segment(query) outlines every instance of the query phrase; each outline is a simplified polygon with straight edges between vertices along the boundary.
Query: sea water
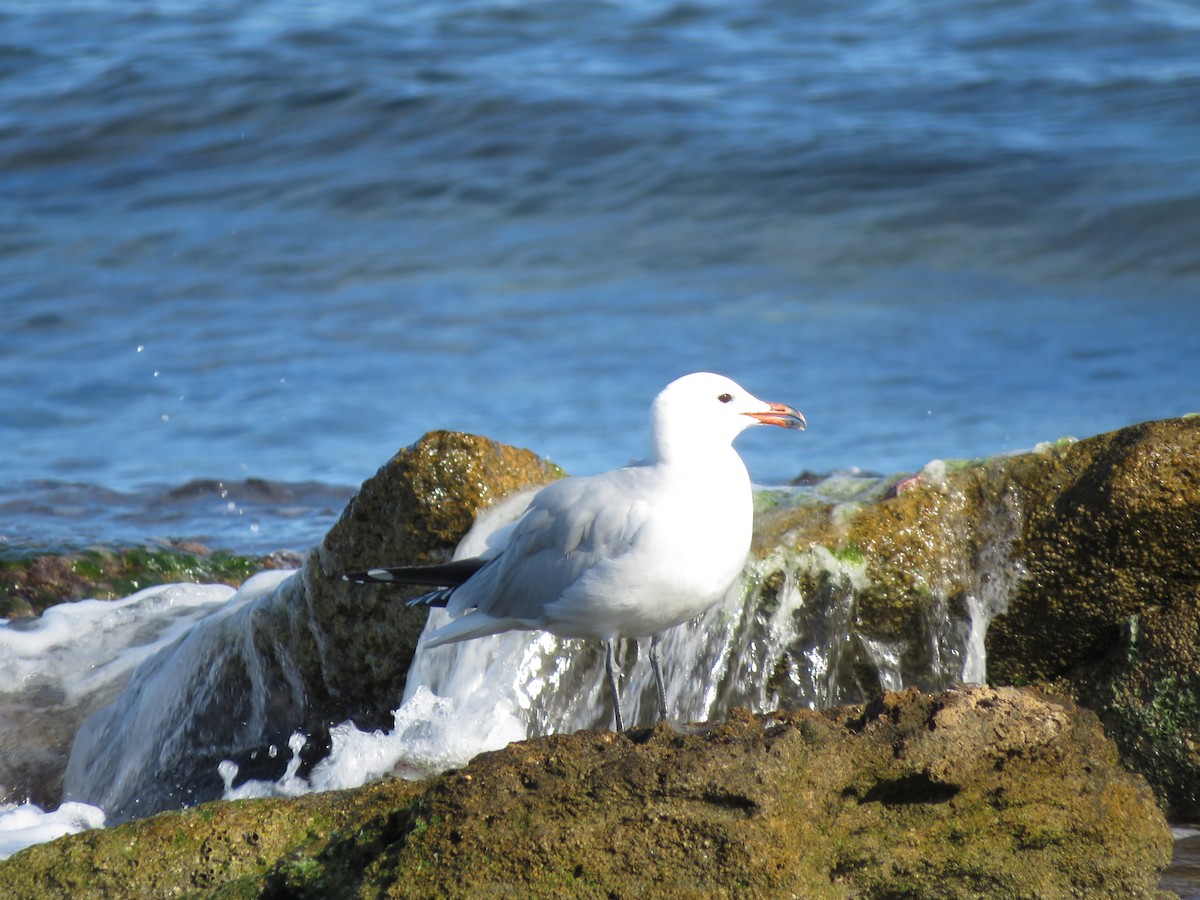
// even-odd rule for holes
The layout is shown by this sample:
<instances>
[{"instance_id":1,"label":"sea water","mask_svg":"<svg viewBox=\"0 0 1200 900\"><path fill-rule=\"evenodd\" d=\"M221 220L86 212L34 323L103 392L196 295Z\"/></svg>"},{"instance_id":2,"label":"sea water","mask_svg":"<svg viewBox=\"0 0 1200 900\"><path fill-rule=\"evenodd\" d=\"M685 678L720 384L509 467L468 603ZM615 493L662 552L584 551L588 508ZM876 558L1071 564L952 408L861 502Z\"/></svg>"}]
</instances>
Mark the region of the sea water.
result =
<instances>
[{"instance_id":1,"label":"sea water","mask_svg":"<svg viewBox=\"0 0 1200 900\"><path fill-rule=\"evenodd\" d=\"M150 588L123 599L111 601L87 600L53 606L36 619L0 620L0 727L7 764L48 752L44 741L26 733L38 728L39 720L53 727L63 720L78 723L87 715L114 699L140 664L187 635L196 623L225 607L236 591L224 585L168 585ZM68 801L48 810L27 800L0 804L0 859L24 847L105 823L105 812L95 805Z\"/></svg>"},{"instance_id":2,"label":"sea water","mask_svg":"<svg viewBox=\"0 0 1200 900\"><path fill-rule=\"evenodd\" d=\"M421 3L168 0L0 3L0 472L9 546L29 536L21 525L44 492L78 484L117 492L168 491L198 479L357 486L398 448L434 428L462 429L530 448L581 475L644 456L646 407L663 384L689 370L720 370L761 396L803 409L811 429L793 448L747 434L741 446L756 480L776 483L813 469L912 470L934 457L971 457L1195 410L1200 339L1200 53L1200 13L1179 0L912 3L889 0L791 4L771 0ZM250 517L230 517L227 530L204 521L149 522L147 534L257 541ZM69 516L32 536L70 541L88 526ZM313 529L276 535L285 547L311 540Z\"/></svg>"}]
</instances>

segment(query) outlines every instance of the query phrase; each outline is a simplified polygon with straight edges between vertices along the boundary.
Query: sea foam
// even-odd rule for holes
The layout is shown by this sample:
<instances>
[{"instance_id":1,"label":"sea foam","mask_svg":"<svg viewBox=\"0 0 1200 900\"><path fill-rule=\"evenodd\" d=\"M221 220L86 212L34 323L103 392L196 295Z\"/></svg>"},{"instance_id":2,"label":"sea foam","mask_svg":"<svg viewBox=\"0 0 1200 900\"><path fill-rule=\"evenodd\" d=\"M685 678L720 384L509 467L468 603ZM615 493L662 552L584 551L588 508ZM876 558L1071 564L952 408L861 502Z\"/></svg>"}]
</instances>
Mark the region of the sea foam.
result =
<instances>
[{"instance_id":1,"label":"sea foam","mask_svg":"<svg viewBox=\"0 0 1200 900\"><path fill-rule=\"evenodd\" d=\"M229 586L180 584L148 588L123 599L111 601L87 600L55 605L36 618L0 620L0 730L5 736L5 758L11 765L23 758L52 754L53 731L44 738L28 722L55 719L77 721L109 701L124 687L139 664L188 632L199 621L222 607L235 592ZM95 805L69 801L51 810L27 801L0 805L0 858L6 858L24 847L105 824L105 812Z\"/></svg>"},{"instance_id":2,"label":"sea foam","mask_svg":"<svg viewBox=\"0 0 1200 900\"><path fill-rule=\"evenodd\" d=\"M103 811L96 807L87 804L71 802L64 803L56 810L46 811L33 804L27 802L19 804L0 804L0 861L27 847L56 839L63 836L103 826L105 819Z\"/></svg>"}]
</instances>

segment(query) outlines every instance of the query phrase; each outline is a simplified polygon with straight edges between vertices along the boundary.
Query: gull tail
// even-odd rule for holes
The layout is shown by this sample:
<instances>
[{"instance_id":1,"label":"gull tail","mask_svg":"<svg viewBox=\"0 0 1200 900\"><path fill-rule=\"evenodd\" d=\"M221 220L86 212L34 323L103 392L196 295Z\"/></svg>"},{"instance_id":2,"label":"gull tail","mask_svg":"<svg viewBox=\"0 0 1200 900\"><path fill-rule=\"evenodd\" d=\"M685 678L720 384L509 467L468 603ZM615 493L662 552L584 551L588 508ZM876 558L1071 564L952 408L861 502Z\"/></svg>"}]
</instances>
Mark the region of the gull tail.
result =
<instances>
[{"instance_id":1,"label":"gull tail","mask_svg":"<svg viewBox=\"0 0 1200 900\"><path fill-rule=\"evenodd\" d=\"M376 568L364 572L343 574L343 580L364 584L384 584L436 586L437 590L409 601L407 605L446 606L453 592L489 563L491 559L471 558L438 565ZM424 645L428 648L525 627L520 621L512 619L497 619L478 612L472 612L443 626L429 636Z\"/></svg>"},{"instance_id":2,"label":"gull tail","mask_svg":"<svg viewBox=\"0 0 1200 900\"><path fill-rule=\"evenodd\" d=\"M474 558L434 565L373 568L363 572L342 574L343 580L363 584L420 585L436 587L440 589L409 601L407 605L446 606L454 589L464 583L487 564L489 560Z\"/></svg>"}]
</instances>

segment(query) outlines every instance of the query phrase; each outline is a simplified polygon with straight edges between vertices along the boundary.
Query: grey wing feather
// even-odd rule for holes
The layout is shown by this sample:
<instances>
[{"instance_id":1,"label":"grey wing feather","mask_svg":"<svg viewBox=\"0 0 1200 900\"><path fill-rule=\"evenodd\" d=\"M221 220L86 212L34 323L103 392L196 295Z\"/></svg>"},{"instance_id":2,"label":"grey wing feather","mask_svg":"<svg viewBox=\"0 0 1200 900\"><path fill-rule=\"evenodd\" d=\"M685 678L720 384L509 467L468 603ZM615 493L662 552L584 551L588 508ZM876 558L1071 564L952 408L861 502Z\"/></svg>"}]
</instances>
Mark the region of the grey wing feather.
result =
<instances>
[{"instance_id":1,"label":"grey wing feather","mask_svg":"<svg viewBox=\"0 0 1200 900\"><path fill-rule=\"evenodd\" d=\"M457 616L473 606L493 618L535 619L585 572L605 560L614 558L629 549L649 517L650 505L643 500L649 469L633 467L587 477L556 482L540 492L517 524L503 553L490 565L456 591L450 601L449 612Z\"/></svg>"}]
</instances>

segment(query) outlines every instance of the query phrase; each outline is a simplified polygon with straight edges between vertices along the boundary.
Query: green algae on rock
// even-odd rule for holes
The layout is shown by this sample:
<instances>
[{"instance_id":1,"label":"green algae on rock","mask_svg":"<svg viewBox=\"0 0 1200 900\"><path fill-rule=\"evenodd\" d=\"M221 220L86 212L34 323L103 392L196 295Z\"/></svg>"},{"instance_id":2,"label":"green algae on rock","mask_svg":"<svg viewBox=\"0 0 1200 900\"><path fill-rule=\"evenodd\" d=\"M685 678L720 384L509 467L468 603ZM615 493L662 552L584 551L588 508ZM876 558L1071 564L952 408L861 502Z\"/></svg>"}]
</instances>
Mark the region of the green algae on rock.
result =
<instances>
[{"instance_id":1,"label":"green algae on rock","mask_svg":"<svg viewBox=\"0 0 1200 900\"><path fill-rule=\"evenodd\" d=\"M1013 493L993 490L989 477L1003 462L991 461L953 469L931 466L907 490L889 494L881 483L860 485L848 500L829 503L820 494L795 496L760 514L756 527L752 581L746 603L759 623L752 631L757 643L771 647L787 640L786 652L758 661L758 670L772 672L770 684L780 687L760 707L857 702L881 690L907 685L935 691L960 682L984 679L982 636L993 613L1003 606L1008 586L1017 573L1007 556L1019 533Z\"/></svg>"},{"instance_id":2,"label":"green algae on rock","mask_svg":"<svg viewBox=\"0 0 1200 900\"><path fill-rule=\"evenodd\" d=\"M877 488L847 487L845 503L760 501L747 605L761 622L734 635L747 646L791 617L794 633L819 643L832 635L847 646L822 662L842 691L814 695L796 676L806 648L790 647L777 658L748 660L766 696L753 702L755 709L856 701L898 684L936 691L971 675L967 650L982 658L985 627L991 681L1048 684L1095 709L1117 742L1123 761L1145 775L1175 815L1195 815L1200 787L1200 678L1196 535L1200 533L1199 419L1144 424L1082 441L1049 445L1035 452L943 467L932 465L894 497ZM461 434L435 433L399 454L363 487L300 573L248 612L211 695L219 700L170 730L198 738L168 769L145 772L148 781L187 785L188 794L138 802L137 813L217 795L216 762L233 757L250 777L276 777L249 767L255 751L303 728L318 754L329 723L351 718L363 728L388 727L426 612L403 606L398 589L346 588L339 573L384 562L403 564L444 560L481 505L525 484L543 483L562 474L529 453ZM272 702L253 740L230 737L252 668ZM740 701L723 684L712 718ZM723 681L744 678L730 668ZM117 805L115 818L135 813Z\"/></svg>"},{"instance_id":3,"label":"green algae on rock","mask_svg":"<svg viewBox=\"0 0 1200 900\"><path fill-rule=\"evenodd\" d=\"M50 605L84 599L113 599L127 596L145 588L172 583L218 583L236 586L261 569L292 567L300 564L299 557L289 553L272 554L265 557L250 557L189 543L178 546L150 547L100 548L56 554L31 554L9 553L0 559L0 618L39 614Z\"/></svg>"},{"instance_id":4,"label":"green algae on rock","mask_svg":"<svg viewBox=\"0 0 1200 900\"><path fill-rule=\"evenodd\" d=\"M928 695L911 690L883 695L870 703L822 712L735 713L728 722L683 735L665 726L628 734L588 731L521 741L421 784L388 780L352 790L296 798L212 804L32 847L0 865L0 884L14 896L413 897L521 896L910 897L956 898L1006 896L1155 897L1158 874L1170 859L1171 835L1144 781L1119 769L1114 748L1092 715L1066 700L1015 688L975 688Z\"/></svg>"}]
</instances>

